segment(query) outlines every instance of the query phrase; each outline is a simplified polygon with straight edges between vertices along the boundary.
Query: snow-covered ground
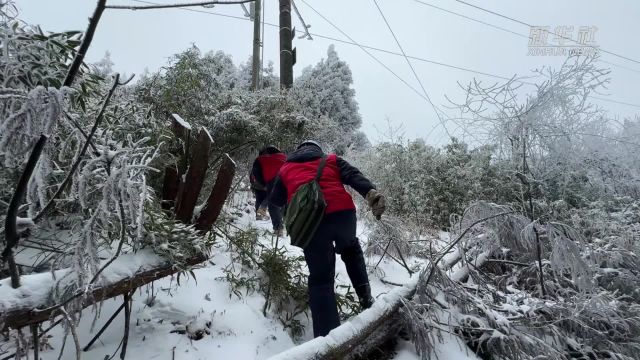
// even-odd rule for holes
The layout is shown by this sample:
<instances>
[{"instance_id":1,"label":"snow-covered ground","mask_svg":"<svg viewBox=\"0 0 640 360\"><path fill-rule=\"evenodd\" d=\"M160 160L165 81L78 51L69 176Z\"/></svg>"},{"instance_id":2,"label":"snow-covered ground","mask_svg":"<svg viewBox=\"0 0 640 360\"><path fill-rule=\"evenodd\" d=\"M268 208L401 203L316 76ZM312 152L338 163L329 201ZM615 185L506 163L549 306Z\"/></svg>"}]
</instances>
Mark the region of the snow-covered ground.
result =
<instances>
[{"instance_id":1,"label":"snow-covered ground","mask_svg":"<svg viewBox=\"0 0 640 360\"><path fill-rule=\"evenodd\" d=\"M196 279L182 275L179 287L176 277L167 277L137 291L133 298L130 336L127 351L128 359L265 359L295 346L312 338L310 319L305 320L306 334L295 342L278 321L262 314L265 299L258 291L240 299L231 293L230 285L225 279L223 270L232 260L225 243L215 245L209 262L194 270ZM410 276L404 268L391 260L383 260L378 270L370 274L374 296L381 296L397 287L388 283L404 284L410 280ZM116 352L121 342L124 325L124 311L116 319L89 351L81 355L83 359L102 360ZM103 303L100 311L101 315L92 328L95 309L89 308L85 310L78 331L81 346L85 346L111 315L122 303L122 299L111 299ZM445 341L433 350L433 354L442 359L476 359L455 337L444 334ZM43 360L57 360L62 345L63 329L51 330L49 341L52 348L40 353ZM418 358L413 345L407 342L400 342L395 359L409 360ZM265 230L270 228L270 221L254 222L252 214L246 214L236 223L241 227L252 225ZM348 284L349 280L343 263L339 259L336 263L336 284ZM70 337L66 344L62 359L75 359L75 345ZM201 340L191 340L182 330L194 333L194 329L205 331ZM359 223L359 238L366 243L367 229ZM272 240L270 236L263 236L259 240L269 244ZM379 256L367 259L373 265L378 262ZM302 253L299 249L285 245L289 251ZM411 265L419 263L420 259L408 259Z\"/></svg>"}]
</instances>

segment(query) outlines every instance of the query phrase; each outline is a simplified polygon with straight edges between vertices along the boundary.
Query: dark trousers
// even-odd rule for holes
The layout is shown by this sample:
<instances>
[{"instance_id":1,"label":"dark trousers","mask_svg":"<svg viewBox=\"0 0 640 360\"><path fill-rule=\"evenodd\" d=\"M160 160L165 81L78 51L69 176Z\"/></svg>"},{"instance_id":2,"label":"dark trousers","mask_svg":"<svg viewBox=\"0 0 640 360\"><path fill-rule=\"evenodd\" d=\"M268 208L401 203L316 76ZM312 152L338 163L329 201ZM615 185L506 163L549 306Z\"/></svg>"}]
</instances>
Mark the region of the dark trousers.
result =
<instances>
[{"instance_id":1,"label":"dark trousers","mask_svg":"<svg viewBox=\"0 0 640 360\"><path fill-rule=\"evenodd\" d=\"M333 329L339 326L340 322L334 290L335 266L335 254L339 253L346 266L347 272L354 289L369 283L366 270L364 256L359 242L356 236L356 216L355 211L342 211L325 215L313 238L304 250L305 259L309 269L308 285L309 289L309 302L312 314L314 337L325 336Z\"/></svg>"},{"instance_id":2,"label":"dark trousers","mask_svg":"<svg viewBox=\"0 0 640 360\"><path fill-rule=\"evenodd\" d=\"M272 223L274 231L282 227L282 210L281 208L271 204L268 200L268 191L260 191L256 190L255 193L256 201L255 206L256 212L262 205L267 205L269 213Z\"/></svg>"}]
</instances>

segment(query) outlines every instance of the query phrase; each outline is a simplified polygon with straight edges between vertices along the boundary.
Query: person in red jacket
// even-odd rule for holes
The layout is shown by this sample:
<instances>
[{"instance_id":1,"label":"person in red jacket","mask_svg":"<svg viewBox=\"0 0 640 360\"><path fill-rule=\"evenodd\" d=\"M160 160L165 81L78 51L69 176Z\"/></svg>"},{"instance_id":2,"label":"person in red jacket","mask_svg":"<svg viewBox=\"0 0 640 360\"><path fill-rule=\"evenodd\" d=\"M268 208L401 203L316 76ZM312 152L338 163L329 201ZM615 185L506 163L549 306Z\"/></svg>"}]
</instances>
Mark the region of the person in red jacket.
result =
<instances>
[{"instance_id":1,"label":"person in red jacket","mask_svg":"<svg viewBox=\"0 0 640 360\"><path fill-rule=\"evenodd\" d=\"M264 206L268 205L269 214L271 218L274 232L279 236L282 236L283 229L282 222L282 212L281 208L270 204L265 204L273 186L276 177L281 167L284 163L286 159L286 155L273 145L269 145L259 151L259 155L254 161L250 177L250 181L256 198L255 209L256 207L256 220L263 220L266 216L262 210Z\"/></svg>"},{"instance_id":2,"label":"person in red jacket","mask_svg":"<svg viewBox=\"0 0 640 360\"><path fill-rule=\"evenodd\" d=\"M289 202L298 188L314 179L322 157L326 157L326 163L319 181L320 187L327 205L324 216L313 237L304 250L304 255L309 271L308 283L309 289L309 303L312 315L314 337L325 336L333 329L340 325L334 289L335 265L335 253L340 254L345 265L349 277L363 309L371 307L373 303L363 252L356 234L356 208L351 196L343 185L349 185L367 200L375 216L379 219L385 209L385 198L376 190L374 185L356 168L343 159L334 154L325 155L318 142L308 140L301 143L295 151L289 155L286 162L281 168L270 195L270 203L276 206L283 207Z\"/></svg>"}]
</instances>

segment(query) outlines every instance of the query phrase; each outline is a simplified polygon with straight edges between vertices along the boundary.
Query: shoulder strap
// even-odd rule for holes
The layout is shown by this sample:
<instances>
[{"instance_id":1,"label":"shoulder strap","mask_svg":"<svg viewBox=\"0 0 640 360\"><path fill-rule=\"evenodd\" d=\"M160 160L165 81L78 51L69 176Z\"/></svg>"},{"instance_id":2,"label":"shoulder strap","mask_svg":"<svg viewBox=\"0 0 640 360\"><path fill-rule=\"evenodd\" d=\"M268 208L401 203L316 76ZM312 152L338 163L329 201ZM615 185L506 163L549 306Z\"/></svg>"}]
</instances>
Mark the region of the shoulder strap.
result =
<instances>
[{"instance_id":1,"label":"shoulder strap","mask_svg":"<svg viewBox=\"0 0 640 360\"><path fill-rule=\"evenodd\" d=\"M323 155L320 161L315 179L313 180L317 182L320 180L323 170L326 164L327 158L325 155Z\"/></svg>"}]
</instances>

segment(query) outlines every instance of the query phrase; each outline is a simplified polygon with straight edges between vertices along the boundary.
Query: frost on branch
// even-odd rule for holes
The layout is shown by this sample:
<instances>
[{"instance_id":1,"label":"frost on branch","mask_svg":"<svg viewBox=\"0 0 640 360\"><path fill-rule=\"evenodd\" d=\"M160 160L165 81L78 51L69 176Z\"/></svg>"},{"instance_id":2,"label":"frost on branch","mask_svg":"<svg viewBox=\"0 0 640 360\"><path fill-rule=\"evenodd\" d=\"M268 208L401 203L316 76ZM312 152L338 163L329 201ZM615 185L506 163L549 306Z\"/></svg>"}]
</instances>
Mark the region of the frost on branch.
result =
<instances>
[{"instance_id":1,"label":"frost on branch","mask_svg":"<svg viewBox=\"0 0 640 360\"><path fill-rule=\"evenodd\" d=\"M9 25L3 22L1 27L3 61L0 66L0 214L4 217L4 209L35 140L43 133L49 136L49 140L29 185L18 214L21 219L34 219L34 224L23 220L21 225L28 225L28 231L24 231L17 250L19 265L23 267L23 274L40 273L50 270L51 287L42 288L46 293L33 306L51 306L56 315L64 306L73 322L77 322L87 297L95 287L107 285L112 279L108 275L118 256L139 254L143 248L150 248L180 269L187 259L207 252L209 244L189 226L178 226L159 209L159 203L150 182L159 177L155 164L167 158L165 144L165 125L149 114L148 108L137 103L129 85L114 82L109 74L93 74L91 69L83 64L73 87L59 89L77 43L77 33L46 34L21 23ZM46 213L42 211L46 204L52 204Z\"/></svg>"},{"instance_id":2,"label":"frost on branch","mask_svg":"<svg viewBox=\"0 0 640 360\"><path fill-rule=\"evenodd\" d=\"M582 356L594 358L633 359L640 349L637 339L640 334L640 306L627 296L604 290L610 285L599 281L604 287L597 287L595 280L607 273L601 266L605 264L603 255L601 264L594 263L595 254L606 255L604 251L593 248L583 241L577 231L568 225L551 222L541 227L542 231L544 274L545 285L549 291L546 298L536 297L539 280L535 258L531 250L531 223L526 217L513 212L478 224L460 242L462 251L466 254L459 269L467 268L470 278L461 282L450 280L456 278L437 268L427 284L430 267L426 268L421 275L415 298L405 311L414 342L423 358L429 358L428 350L433 340L432 330L452 328L476 352L506 359L532 359L542 357L553 359L568 359ZM483 203L472 204L454 223L453 229L463 229L476 222L478 217L485 217L504 211L504 207ZM490 250L490 258L482 264L470 261L479 253L478 248ZM624 273L612 269L611 273ZM634 264L635 258L627 257Z\"/></svg>"}]
</instances>

